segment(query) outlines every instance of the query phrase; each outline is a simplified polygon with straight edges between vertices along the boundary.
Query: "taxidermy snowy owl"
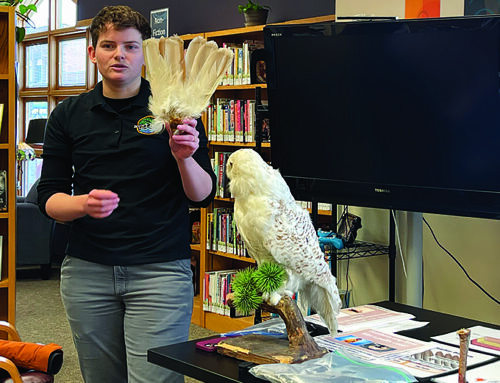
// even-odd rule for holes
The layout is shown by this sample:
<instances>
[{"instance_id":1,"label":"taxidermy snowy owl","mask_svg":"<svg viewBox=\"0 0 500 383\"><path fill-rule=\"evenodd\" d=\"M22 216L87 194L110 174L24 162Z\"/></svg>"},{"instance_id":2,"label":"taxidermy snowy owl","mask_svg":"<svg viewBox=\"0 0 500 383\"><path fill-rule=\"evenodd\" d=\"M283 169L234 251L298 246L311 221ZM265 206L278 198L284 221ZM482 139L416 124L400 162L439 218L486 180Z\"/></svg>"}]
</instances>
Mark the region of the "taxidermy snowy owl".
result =
<instances>
[{"instance_id":1,"label":"taxidermy snowy owl","mask_svg":"<svg viewBox=\"0 0 500 383\"><path fill-rule=\"evenodd\" d=\"M341 302L335 280L320 248L318 239L308 211L298 206L290 191L288 186L278 171L266 164L259 154L251 149L240 149L229 156L226 171L230 181L229 187L234 200L234 219L250 256L256 260L258 266L265 262L273 262L282 266L287 271L287 280L279 290L263 297L270 305L276 305L284 294L293 295L296 291L303 300L321 316L332 334L337 333L337 322L336 317L341 307Z\"/></svg>"}]
</instances>

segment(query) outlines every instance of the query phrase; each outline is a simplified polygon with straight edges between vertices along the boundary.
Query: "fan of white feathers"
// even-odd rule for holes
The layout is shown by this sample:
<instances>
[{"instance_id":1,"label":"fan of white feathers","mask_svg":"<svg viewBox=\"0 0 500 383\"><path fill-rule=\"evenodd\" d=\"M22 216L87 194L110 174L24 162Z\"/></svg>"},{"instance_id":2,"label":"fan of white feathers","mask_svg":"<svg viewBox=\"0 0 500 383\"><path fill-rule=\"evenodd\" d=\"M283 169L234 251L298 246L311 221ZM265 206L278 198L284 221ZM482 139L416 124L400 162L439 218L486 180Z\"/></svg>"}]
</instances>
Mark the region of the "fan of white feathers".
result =
<instances>
[{"instance_id":1,"label":"fan of white feathers","mask_svg":"<svg viewBox=\"0 0 500 383\"><path fill-rule=\"evenodd\" d=\"M149 101L149 107L155 118L151 128L154 133L159 133L163 130L164 122L169 123L173 133L176 126L186 118L198 118L209 104L212 96L227 70L231 64L233 57L232 50L225 48L219 48L215 41L206 41L203 37L199 36L191 40L185 52L184 47L184 41L178 36L146 39L143 43L146 71L146 78L150 81L151 93Z\"/></svg>"}]
</instances>

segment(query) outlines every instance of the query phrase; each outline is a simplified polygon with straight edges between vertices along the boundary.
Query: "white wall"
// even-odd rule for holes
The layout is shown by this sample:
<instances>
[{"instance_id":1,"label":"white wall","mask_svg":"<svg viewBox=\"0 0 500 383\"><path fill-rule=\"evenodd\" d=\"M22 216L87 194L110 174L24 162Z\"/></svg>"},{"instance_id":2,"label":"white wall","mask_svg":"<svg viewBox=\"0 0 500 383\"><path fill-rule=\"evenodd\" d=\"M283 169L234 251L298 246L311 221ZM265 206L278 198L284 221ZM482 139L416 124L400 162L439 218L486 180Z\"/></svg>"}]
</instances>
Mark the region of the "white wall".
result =
<instances>
[{"instance_id":1,"label":"white wall","mask_svg":"<svg viewBox=\"0 0 500 383\"><path fill-rule=\"evenodd\" d=\"M494 302L467 278L465 274L446 252L436 243L427 226L423 223L423 308L471 318L500 325L500 305ZM460 262L471 278L497 299L500 299L500 221L429 214L424 214L425 219L429 222L439 242ZM346 275L349 274L349 289L352 289L352 303L359 305L388 299L388 257L384 256L373 257L350 260L348 265L347 260L339 261L337 279L339 288L343 289L347 288ZM415 286L408 286L407 275L412 276L414 269L409 268L406 216L406 212L396 212L396 218L401 247L397 240L396 283L396 302L410 304L408 296L413 296ZM358 232L358 239L383 244L388 244L389 214L386 210L350 207L349 211L361 217L363 226ZM406 275L403 266L403 259L406 266Z\"/></svg>"},{"instance_id":2,"label":"white wall","mask_svg":"<svg viewBox=\"0 0 500 383\"><path fill-rule=\"evenodd\" d=\"M405 18L405 5L408 0L336 0L336 16L395 16L399 18ZM440 0L440 6L441 16L462 16L464 13L464 0Z\"/></svg>"}]
</instances>

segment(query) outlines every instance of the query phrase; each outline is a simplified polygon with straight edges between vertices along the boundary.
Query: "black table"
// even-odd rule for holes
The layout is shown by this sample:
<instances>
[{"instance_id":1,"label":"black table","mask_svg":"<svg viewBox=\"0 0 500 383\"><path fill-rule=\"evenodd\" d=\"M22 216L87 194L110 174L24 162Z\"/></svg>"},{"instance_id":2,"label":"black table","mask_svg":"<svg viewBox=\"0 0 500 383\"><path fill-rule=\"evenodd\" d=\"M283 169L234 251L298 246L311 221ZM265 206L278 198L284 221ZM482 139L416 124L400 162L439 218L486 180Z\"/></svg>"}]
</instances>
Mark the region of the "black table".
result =
<instances>
[{"instance_id":1,"label":"black table","mask_svg":"<svg viewBox=\"0 0 500 383\"><path fill-rule=\"evenodd\" d=\"M200 339L148 350L148 361L158 365L175 371L198 380L211 383L228 383L237 382L246 383L265 382L248 373L248 363L213 352L206 352L196 348L196 343ZM480 325L500 330L500 326L456 316L387 301L375 303L375 305L387 308L396 311L409 313L414 315L416 320L430 322L427 326L401 332L399 334L425 341L430 341L432 336L440 335L461 329Z\"/></svg>"}]
</instances>

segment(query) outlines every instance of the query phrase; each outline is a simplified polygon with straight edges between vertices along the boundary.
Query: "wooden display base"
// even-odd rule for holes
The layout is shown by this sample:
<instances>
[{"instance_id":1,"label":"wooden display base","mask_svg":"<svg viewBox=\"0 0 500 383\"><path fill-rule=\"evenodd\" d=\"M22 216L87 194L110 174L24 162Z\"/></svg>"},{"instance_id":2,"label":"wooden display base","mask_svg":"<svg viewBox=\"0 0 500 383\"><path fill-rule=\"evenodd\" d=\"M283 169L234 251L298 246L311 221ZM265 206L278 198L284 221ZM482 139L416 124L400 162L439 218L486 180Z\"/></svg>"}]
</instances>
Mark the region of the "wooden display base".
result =
<instances>
[{"instance_id":1,"label":"wooden display base","mask_svg":"<svg viewBox=\"0 0 500 383\"><path fill-rule=\"evenodd\" d=\"M218 343L217 347L217 351L222 354L238 359L258 364L281 363L285 363L290 364L303 362L307 360L321 357L328 351L324 349L317 349L312 352L306 347L300 345L296 346L289 346L288 340L276 338L272 336L258 335L245 335L226 339Z\"/></svg>"},{"instance_id":2,"label":"wooden display base","mask_svg":"<svg viewBox=\"0 0 500 383\"><path fill-rule=\"evenodd\" d=\"M257 335L246 335L225 339L218 343L217 348L219 353L242 360L259 364L270 363L300 363L307 360L321 357L328 352L325 348L319 347L312 337L308 333L303 317L294 300L287 296L283 296L277 305L273 306L265 302L260 306L266 311L276 313L284 320L287 330L288 340L277 338L273 336Z\"/></svg>"}]
</instances>

